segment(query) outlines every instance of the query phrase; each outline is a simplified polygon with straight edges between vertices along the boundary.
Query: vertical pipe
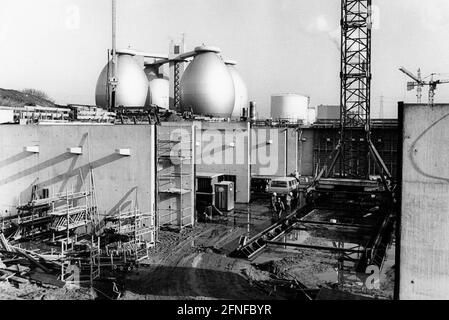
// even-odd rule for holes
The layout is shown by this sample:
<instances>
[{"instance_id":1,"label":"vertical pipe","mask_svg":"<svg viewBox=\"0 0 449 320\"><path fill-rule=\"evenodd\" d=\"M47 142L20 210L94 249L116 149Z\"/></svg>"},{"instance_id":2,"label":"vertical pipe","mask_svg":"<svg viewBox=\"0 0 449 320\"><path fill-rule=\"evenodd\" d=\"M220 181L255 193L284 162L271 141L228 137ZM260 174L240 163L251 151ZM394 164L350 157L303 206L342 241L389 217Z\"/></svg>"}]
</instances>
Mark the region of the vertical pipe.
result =
<instances>
[{"instance_id":1,"label":"vertical pipe","mask_svg":"<svg viewBox=\"0 0 449 320\"><path fill-rule=\"evenodd\" d=\"M112 67L113 77L117 76L116 75L116 7L117 5L116 0L112 0Z\"/></svg>"},{"instance_id":2,"label":"vertical pipe","mask_svg":"<svg viewBox=\"0 0 449 320\"><path fill-rule=\"evenodd\" d=\"M68 190L66 187L66 200L67 212L66 217L67 215L67 221L66 226L67 224L67 230L66 235L67 237L66 250L68 250L69 242L70 233L69 224L70 217L69 212L69 205L68 194Z\"/></svg>"},{"instance_id":3,"label":"vertical pipe","mask_svg":"<svg viewBox=\"0 0 449 320\"><path fill-rule=\"evenodd\" d=\"M249 108L249 116L248 114L250 121L254 122L256 119L256 102L254 101L250 101Z\"/></svg>"},{"instance_id":4,"label":"vertical pipe","mask_svg":"<svg viewBox=\"0 0 449 320\"><path fill-rule=\"evenodd\" d=\"M111 51L112 57L112 69L111 90L111 104L110 106L112 109L116 107L116 89L117 67L117 62L116 41L116 11L117 5L116 0L112 0L112 53Z\"/></svg>"},{"instance_id":5,"label":"vertical pipe","mask_svg":"<svg viewBox=\"0 0 449 320\"><path fill-rule=\"evenodd\" d=\"M301 176L303 175L303 160L302 162L303 156L303 137L303 131L301 128L301 131L299 135L299 145L300 143L299 152L299 169L298 171Z\"/></svg>"},{"instance_id":6,"label":"vertical pipe","mask_svg":"<svg viewBox=\"0 0 449 320\"><path fill-rule=\"evenodd\" d=\"M158 241L159 227L158 203L157 198L158 200L158 192L159 188L158 173L157 167L158 161L158 147L157 140L158 130L156 125L152 125L151 134L150 140L152 144L152 151L153 153L152 158L153 164L151 168L151 172L153 173L154 179L153 185L152 185L154 189L152 193L154 198L153 204L152 209L153 207L153 214L155 229L155 237L154 241L156 242Z\"/></svg>"},{"instance_id":7,"label":"vertical pipe","mask_svg":"<svg viewBox=\"0 0 449 320\"><path fill-rule=\"evenodd\" d=\"M195 173L196 164L195 166L196 160L196 149L195 151L196 143L196 126L192 124L191 129L191 145L190 149L191 155L191 189L191 219L192 227L196 226L195 225L196 200L196 183L195 185L196 177L196 171Z\"/></svg>"},{"instance_id":8,"label":"vertical pipe","mask_svg":"<svg viewBox=\"0 0 449 320\"><path fill-rule=\"evenodd\" d=\"M295 172L299 172L298 167L299 144L299 134L297 130L295 132L295 142L296 140L295 147Z\"/></svg>"},{"instance_id":9,"label":"vertical pipe","mask_svg":"<svg viewBox=\"0 0 449 320\"><path fill-rule=\"evenodd\" d=\"M251 162L252 164L251 153L252 142L251 135L251 123L247 122L247 172L247 184L248 182L247 189L247 202L249 203L251 200L251 190L250 192L251 186ZM236 188L236 186L233 187Z\"/></svg>"},{"instance_id":10,"label":"vertical pipe","mask_svg":"<svg viewBox=\"0 0 449 320\"><path fill-rule=\"evenodd\" d=\"M287 177L288 175L288 139L288 129L286 128L284 132L284 149L285 153L284 162L284 176Z\"/></svg>"},{"instance_id":11,"label":"vertical pipe","mask_svg":"<svg viewBox=\"0 0 449 320\"><path fill-rule=\"evenodd\" d=\"M180 190L179 205L179 210L180 214L179 219L180 230L182 230L183 226L184 213L183 192L183 167L185 163L184 162L184 156L183 152L184 152L183 146L184 142L184 137L180 135L179 140L181 150L181 154L179 160L179 186ZM176 172L176 168L173 169L174 173L175 178L177 174ZM175 185L176 187L176 182Z\"/></svg>"},{"instance_id":12,"label":"vertical pipe","mask_svg":"<svg viewBox=\"0 0 449 320\"><path fill-rule=\"evenodd\" d=\"M153 123L150 127L150 184L150 216L156 217L156 175L157 174L156 169L156 145L155 141L156 137L155 136L155 126ZM151 221L155 224L152 226L156 228L156 222L155 218Z\"/></svg>"},{"instance_id":13,"label":"vertical pipe","mask_svg":"<svg viewBox=\"0 0 449 320\"><path fill-rule=\"evenodd\" d=\"M251 228L250 230L251 216L250 208L251 207L247 206L247 235L249 240L250 236L250 234Z\"/></svg>"}]
</instances>

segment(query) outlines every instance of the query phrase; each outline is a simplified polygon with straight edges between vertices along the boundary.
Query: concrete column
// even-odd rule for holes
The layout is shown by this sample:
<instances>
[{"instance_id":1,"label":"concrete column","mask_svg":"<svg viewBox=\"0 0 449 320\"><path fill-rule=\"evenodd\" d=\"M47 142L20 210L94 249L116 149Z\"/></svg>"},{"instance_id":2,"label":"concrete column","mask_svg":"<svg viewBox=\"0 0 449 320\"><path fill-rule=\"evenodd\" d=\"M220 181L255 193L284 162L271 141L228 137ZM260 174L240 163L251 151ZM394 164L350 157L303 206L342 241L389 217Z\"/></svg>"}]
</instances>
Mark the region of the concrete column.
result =
<instances>
[{"instance_id":1,"label":"concrete column","mask_svg":"<svg viewBox=\"0 0 449 320\"><path fill-rule=\"evenodd\" d=\"M403 122L402 139L403 144L402 153L402 192L400 222L400 240L399 260L396 265L400 265L399 290L399 296L400 300L448 299L449 295L449 170L448 162L449 150L447 142L449 138L449 105L436 104L430 107L426 104L419 105L415 104L411 105L405 104L403 110L403 117L398 120Z\"/></svg>"},{"instance_id":2,"label":"concrete column","mask_svg":"<svg viewBox=\"0 0 449 320\"><path fill-rule=\"evenodd\" d=\"M195 218L196 206L196 169L195 171L196 165L195 166L196 160L196 126L192 124L191 129L191 183L191 215L192 227L195 226L196 222Z\"/></svg>"}]
</instances>

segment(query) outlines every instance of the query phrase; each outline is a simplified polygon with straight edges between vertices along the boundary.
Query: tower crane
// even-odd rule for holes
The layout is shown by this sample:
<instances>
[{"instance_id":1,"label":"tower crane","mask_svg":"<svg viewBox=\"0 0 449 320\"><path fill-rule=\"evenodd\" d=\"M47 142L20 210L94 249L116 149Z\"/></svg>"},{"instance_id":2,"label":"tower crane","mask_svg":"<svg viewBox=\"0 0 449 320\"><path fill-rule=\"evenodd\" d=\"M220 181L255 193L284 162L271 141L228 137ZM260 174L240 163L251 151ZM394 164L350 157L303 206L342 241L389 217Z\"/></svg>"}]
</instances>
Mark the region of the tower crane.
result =
<instances>
[{"instance_id":1,"label":"tower crane","mask_svg":"<svg viewBox=\"0 0 449 320\"><path fill-rule=\"evenodd\" d=\"M349 185L352 189L367 185L372 182L370 175L373 164L388 196L393 199L396 186L392 176L371 138L371 81L372 77L371 70L371 42L373 21L372 0L341 0L341 68L340 77L341 81L340 100L340 126L338 143L308 190L311 194L322 189L322 185L329 182L340 186Z\"/></svg>"},{"instance_id":2,"label":"tower crane","mask_svg":"<svg viewBox=\"0 0 449 320\"><path fill-rule=\"evenodd\" d=\"M339 140L323 167L306 190L306 205L263 231L243 244L234 254L248 258L254 257L268 245L286 245L275 240L281 235L285 235L314 210L325 208L336 213L344 211L346 217L354 218L354 221L363 221L366 217L375 214L377 221L370 239L361 251L361 255L356 260L345 252L339 255L338 262L339 285L344 285L344 273L351 269L357 272L367 272L367 266L376 265L381 269L386 255L386 249L390 243L394 222L394 213L396 209L396 183L373 143L371 136L371 120L370 116L371 96L371 40L372 18L372 0L341 0L341 67L340 76L341 82ZM345 242L335 241L332 249L345 250ZM373 163L378 177L371 177Z\"/></svg>"},{"instance_id":3,"label":"tower crane","mask_svg":"<svg viewBox=\"0 0 449 320\"><path fill-rule=\"evenodd\" d=\"M407 82L407 90L410 91L417 87L417 102L421 104L422 92L422 88L425 86L429 86L428 101L429 105L433 105L434 102L435 92L438 86L436 85L449 83L449 80L434 80L434 77L438 74L434 73L430 74L430 81L424 81L421 76L421 71L419 68L416 76L414 74L403 67L399 68L399 70L415 81Z\"/></svg>"}]
</instances>

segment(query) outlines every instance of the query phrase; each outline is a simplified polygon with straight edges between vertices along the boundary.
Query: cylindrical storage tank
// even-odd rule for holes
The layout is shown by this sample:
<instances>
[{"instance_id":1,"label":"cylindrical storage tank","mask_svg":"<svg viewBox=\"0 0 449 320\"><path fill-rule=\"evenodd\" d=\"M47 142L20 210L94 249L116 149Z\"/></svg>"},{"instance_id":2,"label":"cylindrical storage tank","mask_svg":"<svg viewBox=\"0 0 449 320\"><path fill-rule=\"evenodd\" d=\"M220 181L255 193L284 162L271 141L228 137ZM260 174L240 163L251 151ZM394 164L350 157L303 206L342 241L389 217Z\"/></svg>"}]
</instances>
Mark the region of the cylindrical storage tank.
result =
<instances>
[{"instance_id":1,"label":"cylindrical storage tank","mask_svg":"<svg viewBox=\"0 0 449 320\"><path fill-rule=\"evenodd\" d=\"M144 107L147 96L148 86L148 81L143 70L135 60L132 52L128 53L122 51L117 57L117 76L118 84L116 90L116 106L133 107ZM96 87L96 105L104 108L108 108L108 71L112 76L112 61L110 61L103 69L98 79Z\"/></svg>"},{"instance_id":2,"label":"cylindrical storage tank","mask_svg":"<svg viewBox=\"0 0 449 320\"><path fill-rule=\"evenodd\" d=\"M308 110L308 118L307 120L308 124L312 124L316 122L317 114L316 107L309 107Z\"/></svg>"},{"instance_id":3,"label":"cylindrical storage tank","mask_svg":"<svg viewBox=\"0 0 449 320\"><path fill-rule=\"evenodd\" d=\"M254 101L250 101L249 108L249 117L251 121L255 121L257 119L256 112L256 102Z\"/></svg>"},{"instance_id":4,"label":"cylindrical storage tank","mask_svg":"<svg viewBox=\"0 0 449 320\"><path fill-rule=\"evenodd\" d=\"M193 60L186 69L181 80L181 102L183 110L188 111L192 109L194 114L215 116L220 117L229 118L233 112L235 95L233 79L225 64L217 55L220 51L218 48L210 47L197 47L195 50L197 54Z\"/></svg>"},{"instance_id":5,"label":"cylindrical storage tank","mask_svg":"<svg viewBox=\"0 0 449 320\"><path fill-rule=\"evenodd\" d=\"M144 71L148 80L148 90L146 102L146 105L155 105L161 108L165 109L169 109L169 82L168 78L159 76L158 73L157 66L151 65L146 65Z\"/></svg>"},{"instance_id":6,"label":"cylindrical storage tank","mask_svg":"<svg viewBox=\"0 0 449 320\"><path fill-rule=\"evenodd\" d=\"M234 92L235 96L234 107L232 114L232 118L238 118L242 115L241 113L242 109L248 107L248 91L245 83L234 65L238 64L232 60L226 60L225 63L232 77L234 85Z\"/></svg>"},{"instance_id":7,"label":"cylindrical storage tank","mask_svg":"<svg viewBox=\"0 0 449 320\"><path fill-rule=\"evenodd\" d=\"M307 111L309 104L309 97L297 94L281 94L277 95L271 95L271 116L273 120L287 120L294 123L301 121L306 122L308 118L307 115Z\"/></svg>"}]
</instances>

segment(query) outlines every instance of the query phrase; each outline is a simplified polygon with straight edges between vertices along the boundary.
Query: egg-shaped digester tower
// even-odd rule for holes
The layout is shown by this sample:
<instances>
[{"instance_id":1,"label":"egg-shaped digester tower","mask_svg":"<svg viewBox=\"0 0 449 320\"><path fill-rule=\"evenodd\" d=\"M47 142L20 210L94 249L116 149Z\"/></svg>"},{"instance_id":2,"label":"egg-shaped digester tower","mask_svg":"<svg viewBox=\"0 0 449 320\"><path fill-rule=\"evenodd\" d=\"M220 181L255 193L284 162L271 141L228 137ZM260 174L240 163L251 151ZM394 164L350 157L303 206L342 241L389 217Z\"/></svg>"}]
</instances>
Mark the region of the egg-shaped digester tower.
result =
<instances>
[{"instance_id":1,"label":"egg-shaped digester tower","mask_svg":"<svg viewBox=\"0 0 449 320\"><path fill-rule=\"evenodd\" d=\"M243 79L240 74L237 70L235 66L236 62L232 60L226 60L225 63L230 73L233 80L234 86L234 92L235 96L234 107L232 114L232 118L239 118L242 114L242 109L248 107L248 92L247 87Z\"/></svg>"},{"instance_id":2,"label":"egg-shaped digester tower","mask_svg":"<svg viewBox=\"0 0 449 320\"><path fill-rule=\"evenodd\" d=\"M188 111L193 110L194 114L209 115L219 117L229 118L233 112L235 99L234 85L232 77L223 61L217 54L221 51L217 48L204 46L195 48L196 55L193 60L186 69L181 80L181 102L183 110Z\"/></svg>"},{"instance_id":3,"label":"egg-shaped digester tower","mask_svg":"<svg viewBox=\"0 0 449 320\"><path fill-rule=\"evenodd\" d=\"M117 56L117 76L118 84L116 90L116 106L131 107L141 107L145 105L148 91L148 80L143 70L135 60L132 52L121 51ZM96 97L96 105L104 108L108 108L108 72L112 75L112 61L110 61L103 69L97 81L95 97Z\"/></svg>"},{"instance_id":4,"label":"egg-shaped digester tower","mask_svg":"<svg viewBox=\"0 0 449 320\"><path fill-rule=\"evenodd\" d=\"M146 105L155 105L161 108L165 109L169 109L169 82L168 78L158 75L157 67L153 65L146 65L144 71L148 80L148 92L147 94Z\"/></svg>"}]
</instances>

